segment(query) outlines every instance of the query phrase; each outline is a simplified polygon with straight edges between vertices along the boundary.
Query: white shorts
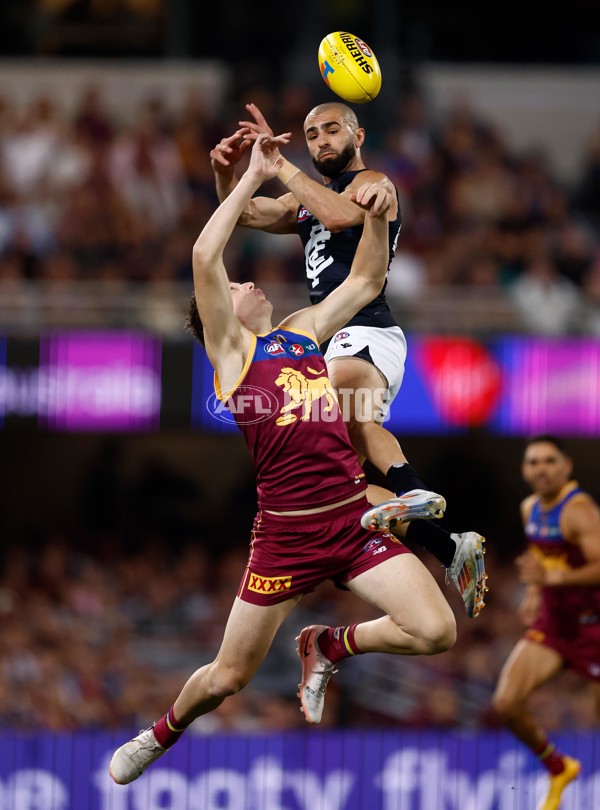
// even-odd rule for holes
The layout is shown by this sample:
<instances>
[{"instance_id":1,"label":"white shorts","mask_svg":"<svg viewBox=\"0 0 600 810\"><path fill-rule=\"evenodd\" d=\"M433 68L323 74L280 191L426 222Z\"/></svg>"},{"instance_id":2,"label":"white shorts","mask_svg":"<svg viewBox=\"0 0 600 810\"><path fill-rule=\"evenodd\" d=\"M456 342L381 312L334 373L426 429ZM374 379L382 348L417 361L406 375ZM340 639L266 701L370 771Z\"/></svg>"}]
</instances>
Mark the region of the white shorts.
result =
<instances>
[{"instance_id":1,"label":"white shorts","mask_svg":"<svg viewBox=\"0 0 600 810\"><path fill-rule=\"evenodd\" d=\"M401 386L407 353L406 338L401 328L397 326L381 328L358 326L350 326L337 332L331 339L324 357L326 362L341 357L357 357L373 364L387 380L387 388L382 407L382 415L378 421L385 421L391 405Z\"/></svg>"}]
</instances>

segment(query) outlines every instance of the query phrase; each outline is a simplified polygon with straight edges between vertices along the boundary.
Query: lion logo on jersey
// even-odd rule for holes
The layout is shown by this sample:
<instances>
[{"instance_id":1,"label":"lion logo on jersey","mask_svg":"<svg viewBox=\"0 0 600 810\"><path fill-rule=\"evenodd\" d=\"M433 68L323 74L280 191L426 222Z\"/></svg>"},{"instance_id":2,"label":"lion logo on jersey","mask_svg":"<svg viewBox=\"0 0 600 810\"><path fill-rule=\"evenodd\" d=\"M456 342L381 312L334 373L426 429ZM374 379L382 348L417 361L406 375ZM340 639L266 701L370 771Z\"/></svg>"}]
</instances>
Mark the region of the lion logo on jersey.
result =
<instances>
[{"instance_id":1,"label":"lion logo on jersey","mask_svg":"<svg viewBox=\"0 0 600 810\"><path fill-rule=\"evenodd\" d=\"M301 421L306 421L310 419L313 402L325 397L326 401L324 412L329 413L337 401L336 395L327 376L317 376L325 374L325 370L317 371L309 367L306 369L317 377L307 377L299 370L289 367L284 367L275 381L276 385L283 389L289 400L280 410L280 415L276 421L277 426L291 425L298 417L293 411L302 407Z\"/></svg>"}]
</instances>

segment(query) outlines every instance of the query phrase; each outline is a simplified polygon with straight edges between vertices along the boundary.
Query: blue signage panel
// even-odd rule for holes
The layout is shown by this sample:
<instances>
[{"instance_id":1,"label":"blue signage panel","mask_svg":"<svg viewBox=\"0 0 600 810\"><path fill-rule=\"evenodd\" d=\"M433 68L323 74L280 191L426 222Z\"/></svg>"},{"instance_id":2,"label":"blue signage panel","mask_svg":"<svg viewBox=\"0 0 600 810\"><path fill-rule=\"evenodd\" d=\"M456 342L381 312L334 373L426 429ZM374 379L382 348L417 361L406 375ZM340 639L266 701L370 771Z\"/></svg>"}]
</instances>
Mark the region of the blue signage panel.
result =
<instances>
[{"instance_id":1,"label":"blue signage panel","mask_svg":"<svg viewBox=\"0 0 600 810\"><path fill-rule=\"evenodd\" d=\"M495 731L483 733L363 731L337 732L314 729L304 732L198 737L189 732L138 780L127 786L115 786L107 772L113 750L127 739L127 734L23 735L13 734L0 736L0 806L5 810L533 810L546 789L547 777L536 759L507 733ZM565 792L561 810L593 810L600 807L600 734L590 732L555 735L559 747L582 761L582 774Z\"/></svg>"}]
</instances>

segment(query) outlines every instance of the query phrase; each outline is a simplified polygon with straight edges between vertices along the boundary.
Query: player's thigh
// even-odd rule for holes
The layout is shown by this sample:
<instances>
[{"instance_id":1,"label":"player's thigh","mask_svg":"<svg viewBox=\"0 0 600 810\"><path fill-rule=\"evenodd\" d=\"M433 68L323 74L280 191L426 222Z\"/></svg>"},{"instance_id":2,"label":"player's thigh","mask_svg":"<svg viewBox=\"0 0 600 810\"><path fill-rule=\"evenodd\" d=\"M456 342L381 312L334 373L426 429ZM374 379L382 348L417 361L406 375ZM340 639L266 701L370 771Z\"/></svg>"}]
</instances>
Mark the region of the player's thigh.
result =
<instances>
[{"instance_id":1,"label":"player's thigh","mask_svg":"<svg viewBox=\"0 0 600 810\"><path fill-rule=\"evenodd\" d=\"M554 650L546 646L522 639L516 645L502 668L494 696L494 701L500 704L507 703L513 704L521 702L533 691L547 681L562 669L564 663L562 657Z\"/></svg>"},{"instance_id":2,"label":"player's thigh","mask_svg":"<svg viewBox=\"0 0 600 810\"><path fill-rule=\"evenodd\" d=\"M244 673L248 678L254 674L264 659L281 624L301 598L296 597L274 605L262 606L251 604L236 597L229 616L216 662L218 666Z\"/></svg>"},{"instance_id":3,"label":"player's thigh","mask_svg":"<svg viewBox=\"0 0 600 810\"><path fill-rule=\"evenodd\" d=\"M440 628L445 629L456 626L454 616L448 603L434 578L420 560L413 553L406 553L389 559L363 573L346 583L347 587L362 599L383 611L399 626L412 635L421 636L429 636L436 635Z\"/></svg>"},{"instance_id":4,"label":"player's thigh","mask_svg":"<svg viewBox=\"0 0 600 810\"><path fill-rule=\"evenodd\" d=\"M338 357L328 360L328 376L338 395L339 402L345 421L376 421L384 405L387 395L387 381L380 371L371 363L367 360L354 357Z\"/></svg>"}]
</instances>

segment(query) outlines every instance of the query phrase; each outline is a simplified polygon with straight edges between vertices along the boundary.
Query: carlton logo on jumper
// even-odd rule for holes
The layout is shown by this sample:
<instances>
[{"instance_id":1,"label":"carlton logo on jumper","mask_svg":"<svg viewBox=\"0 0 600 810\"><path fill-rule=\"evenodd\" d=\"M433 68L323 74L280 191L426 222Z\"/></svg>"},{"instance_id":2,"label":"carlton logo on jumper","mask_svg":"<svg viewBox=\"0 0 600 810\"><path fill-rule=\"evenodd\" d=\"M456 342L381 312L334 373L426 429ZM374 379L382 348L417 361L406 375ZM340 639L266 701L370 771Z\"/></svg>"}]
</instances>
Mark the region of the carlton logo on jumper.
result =
<instances>
[{"instance_id":1,"label":"carlton logo on jumper","mask_svg":"<svg viewBox=\"0 0 600 810\"><path fill-rule=\"evenodd\" d=\"M206 408L210 415L221 422L243 424L255 424L266 420L273 416L278 410L279 406L276 396L267 390L256 386L248 385L242 385L232 391L223 392L220 400L214 392L206 401Z\"/></svg>"},{"instance_id":2,"label":"carlton logo on jumper","mask_svg":"<svg viewBox=\"0 0 600 810\"><path fill-rule=\"evenodd\" d=\"M247 586L248 590L258 593L274 593L289 590L292 582L292 576L272 577L266 577L250 572L250 578Z\"/></svg>"}]
</instances>

